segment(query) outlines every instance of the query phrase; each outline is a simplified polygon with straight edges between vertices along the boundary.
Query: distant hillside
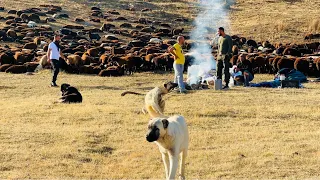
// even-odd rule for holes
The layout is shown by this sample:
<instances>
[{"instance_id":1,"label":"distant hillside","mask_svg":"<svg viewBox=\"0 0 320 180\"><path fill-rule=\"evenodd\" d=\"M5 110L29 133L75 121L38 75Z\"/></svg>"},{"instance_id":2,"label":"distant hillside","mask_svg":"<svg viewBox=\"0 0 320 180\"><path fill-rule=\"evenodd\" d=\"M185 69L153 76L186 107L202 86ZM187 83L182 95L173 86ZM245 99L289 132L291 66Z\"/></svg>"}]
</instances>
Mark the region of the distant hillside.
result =
<instances>
[{"instance_id":1,"label":"distant hillside","mask_svg":"<svg viewBox=\"0 0 320 180\"><path fill-rule=\"evenodd\" d=\"M230 34L238 34L258 40L269 40L272 42L299 42L303 41L303 36L307 33L320 31L320 16L319 10L320 6L320 1L314 0L237 0L234 4L230 6L229 13L231 26L231 30ZM74 24L73 20L77 17L85 19L88 23L86 25L99 27L103 23L97 23L89 22L91 10L90 9L93 5L101 8L106 12L113 9L121 13L120 15L130 19L146 18L153 21L160 21L164 23L171 23L173 27L183 27L187 30L192 29L192 22L197 14L196 1L192 0L178 0L173 2L168 0L152 0L147 1L127 0L110 0L106 1L100 0L93 0L89 1L83 0L57 0L53 1L27 0L20 0L18 6L16 1L6 0L1 0L1 6L5 6L6 10L0 13L0 16L8 16L7 10L14 9L18 10L33 7L37 7L41 4L51 4L58 5L63 7L63 12L68 13L71 17L67 20L60 20L52 24L55 28L68 24ZM140 11L147 8L152 11ZM4 21L0 21L1 25L4 26ZM187 21L177 21L177 19L182 19ZM132 11L126 10L131 9Z\"/></svg>"}]
</instances>

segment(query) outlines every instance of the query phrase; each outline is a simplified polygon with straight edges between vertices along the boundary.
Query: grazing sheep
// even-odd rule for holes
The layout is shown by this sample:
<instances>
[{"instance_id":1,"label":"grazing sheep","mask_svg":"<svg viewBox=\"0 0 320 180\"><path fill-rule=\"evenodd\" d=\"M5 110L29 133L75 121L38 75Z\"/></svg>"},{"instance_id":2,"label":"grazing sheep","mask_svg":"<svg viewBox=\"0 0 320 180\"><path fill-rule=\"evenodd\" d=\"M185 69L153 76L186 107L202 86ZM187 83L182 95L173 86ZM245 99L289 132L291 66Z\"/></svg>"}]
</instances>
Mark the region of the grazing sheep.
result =
<instances>
[{"instance_id":1,"label":"grazing sheep","mask_svg":"<svg viewBox=\"0 0 320 180\"><path fill-rule=\"evenodd\" d=\"M183 33L184 29L185 28L180 28L182 29L173 29L172 31L172 35L179 35Z\"/></svg>"},{"instance_id":2,"label":"grazing sheep","mask_svg":"<svg viewBox=\"0 0 320 180\"><path fill-rule=\"evenodd\" d=\"M109 76L120 76L124 75L124 71L122 67L118 66L112 66L110 67L106 68L108 69L101 70L99 74L98 75L102 77Z\"/></svg>"},{"instance_id":3,"label":"grazing sheep","mask_svg":"<svg viewBox=\"0 0 320 180\"><path fill-rule=\"evenodd\" d=\"M23 47L23 49L30 49L34 50L37 49L37 44L33 43L35 42L29 42L31 43L26 43Z\"/></svg>"},{"instance_id":4,"label":"grazing sheep","mask_svg":"<svg viewBox=\"0 0 320 180\"><path fill-rule=\"evenodd\" d=\"M92 63L93 59L89 54L90 53L85 52L87 53L84 53L81 57L83 66L84 65L90 65Z\"/></svg>"},{"instance_id":5,"label":"grazing sheep","mask_svg":"<svg viewBox=\"0 0 320 180\"><path fill-rule=\"evenodd\" d=\"M111 57L107 54L102 54L99 59L100 64L107 64L108 63L108 59Z\"/></svg>"},{"instance_id":6,"label":"grazing sheep","mask_svg":"<svg viewBox=\"0 0 320 180\"><path fill-rule=\"evenodd\" d=\"M95 40L99 41L101 38L102 37L98 34L94 34L90 32L92 31L89 31L89 37L91 41L94 40Z\"/></svg>"},{"instance_id":7,"label":"grazing sheep","mask_svg":"<svg viewBox=\"0 0 320 180\"><path fill-rule=\"evenodd\" d=\"M294 60L289 58L282 57L278 62L277 67L278 70L280 70L284 68L287 68L294 69Z\"/></svg>"},{"instance_id":8,"label":"grazing sheep","mask_svg":"<svg viewBox=\"0 0 320 180\"><path fill-rule=\"evenodd\" d=\"M33 28L37 26L36 22L33 21L29 21L27 25L29 28Z\"/></svg>"},{"instance_id":9,"label":"grazing sheep","mask_svg":"<svg viewBox=\"0 0 320 180\"><path fill-rule=\"evenodd\" d=\"M94 74L94 66L88 65L83 65L85 66L81 66L79 70L79 73L82 74Z\"/></svg>"},{"instance_id":10,"label":"grazing sheep","mask_svg":"<svg viewBox=\"0 0 320 180\"><path fill-rule=\"evenodd\" d=\"M15 56L11 53L1 53L0 56L0 63L1 65L6 64L13 64L15 60L14 57Z\"/></svg>"},{"instance_id":11,"label":"grazing sheep","mask_svg":"<svg viewBox=\"0 0 320 180\"><path fill-rule=\"evenodd\" d=\"M40 21L40 16L36 14L30 14L28 19L31 21L36 22L34 23L39 23Z\"/></svg>"},{"instance_id":12,"label":"grazing sheep","mask_svg":"<svg viewBox=\"0 0 320 180\"><path fill-rule=\"evenodd\" d=\"M119 26L122 28L132 28L132 25L128 23L124 23Z\"/></svg>"},{"instance_id":13,"label":"grazing sheep","mask_svg":"<svg viewBox=\"0 0 320 180\"><path fill-rule=\"evenodd\" d=\"M238 46L234 45L232 48L232 54L234 55L238 55L239 51L239 50Z\"/></svg>"},{"instance_id":14,"label":"grazing sheep","mask_svg":"<svg viewBox=\"0 0 320 180\"><path fill-rule=\"evenodd\" d=\"M272 62L272 67L273 73L277 73L279 71L278 67L278 63L281 58L283 57L279 56L277 57L275 57Z\"/></svg>"},{"instance_id":15,"label":"grazing sheep","mask_svg":"<svg viewBox=\"0 0 320 180\"><path fill-rule=\"evenodd\" d=\"M8 73L19 74L26 73L27 71L27 69L25 65L14 65L10 66L8 69L7 68L5 72Z\"/></svg>"},{"instance_id":16,"label":"grazing sheep","mask_svg":"<svg viewBox=\"0 0 320 180\"><path fill-rule=\"evenodd\" d=\"M69 55L67 58L67 64L73 66L80 67L78 66L82 65L82 60L80 56L78 55Z\"/></svg>"},{"instance_id":17,"label":"grazing sheep","mask_svg":"<svg viewBox=\"0 0 320 180\"><path fill-rule=\"evenodd\" d=\"M287 55L301 57L301 54L297 49L293 48L287 48L283 51L283 55Z\"/></svg>"},{"instance_id":18,"label":"grazing sheep","mask_svg":"<svg viewBox=\"0 0 320 180\"><path fill-rule=\"evenodd\" d=\"M0 72L5 72L8 68L12 66L12 64L4 64L0 66Z\"/></svg>"},{"instance_id":19,"label":"grazing sheep","mask_svg":"<svg viewBox=\"0 0 320 180\"><path fill-rule=\"evenodd\" d=\"M92 57L98 57L100 52L98 48L91 48L87 50L87 54L88 54Z\"/></svg>"},{"instance_id":20,"label":"grazing sheep","mask_svg":"<svg viewBox=\"0 0 320 180\"><path fill-rule=\"evenodd\" d=\"M48 58L47 60L47 55L43 55L40 60L39 63L39 64L35 70L37 72L41 70L45 67L49 65Z\"/></svg>"},{"instance_id":21,"label":"grazing sheep","mask_svg":"<svg viewBox=\"0 0 320 180\"><path fill-rule=\"evenodd\" d=\"M309 69L310 64L308 60L306 59L301 58L297 58L294 62L294 68L299 71L305 74L307 74L309 72L310 68Z\"/></svg>"},{"instance_id":22,"label":"grazing sheep","mask_svg":"<svg viewBox=\"0 0 320 180\"><path fill-rule=\"evenodd\" d=\"M15 39L17 38L17 34L14 30L10 29L9 29L6 34L7 36L12 38Z\"/></svg>"},{"instance_id":23,"label":"grazing sheep","mask_svg":"<svg viewBox=\"0 0 320 180\"><path fill-rule=\"evenodd\" d=\"M20 17L24 22L28 22L29 21L29 17L26 13L22 13L20 16Z\"/></svg>"},{"instance_id":24,"label":"grazing sheep","mask_svg":"<svg viewBox=\"0 0 320 180\"><path fill-rule=\"evenodd\" d=\"M253 61L252 64L253 67L255 72L262 73L264 73L266 70L266 60L265 58L260 56L256 56Z\"/></svg>"},{"instance_id":25,"label":"grazing sheep","mask_svg":"<svg viewBox=\"0 0 320 180\"><path fill-rule=\"evenodd\" d=\"M120 48L112 47L111 53L112 55L121 54L126 54L126 50L122 48Z\"/></svg>"},{"instance_id":26,"label":"grazing sheep","mask_svg":"<svg viewBox=\"0 0 320 180\"><path fill-rule=\"evenodd\" d=\"M236 65L239 57L238 55L233 55L233 56L230 60L230 62L232 66Z\"/></svg>"},{"instance_id":27,"label":"grazing sheep","mask_svg":"<svg viewBox=\"0 0 320 180\"><path fill-rule=\"evenodd\" d=\"M258 47L258 43L257 45L256 41L252 40L247 40L246 44L249 46L253 46L251 47L257 48Z\"/></svg>"}]
</instances>

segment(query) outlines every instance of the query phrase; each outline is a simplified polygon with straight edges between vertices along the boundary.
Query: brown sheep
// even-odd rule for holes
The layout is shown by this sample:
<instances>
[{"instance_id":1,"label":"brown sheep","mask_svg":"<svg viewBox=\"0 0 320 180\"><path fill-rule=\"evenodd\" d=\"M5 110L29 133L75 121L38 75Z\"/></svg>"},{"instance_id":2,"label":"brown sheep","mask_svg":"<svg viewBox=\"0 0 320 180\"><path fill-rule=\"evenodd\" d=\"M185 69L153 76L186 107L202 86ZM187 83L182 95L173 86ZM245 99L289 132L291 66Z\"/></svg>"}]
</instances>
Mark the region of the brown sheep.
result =
<instances>
[{"instance_id":1,"label":"brown sheep","mask_svg":"<svg viewBox=\"0 0 320 180\"><path fill-rule=\"evenodd\" d=\"M47 66L48 66L51 64L48 62L47 55L43 55L40 60L39 63L39 64L35 71L37 71L41 70Z\"/></svg>"},{"instance_id":2,"label":"brown sheep","mask_svg":"<svg viewBox=\"0 0 320 180\"><path fill-rule=\"evenodd\" d=\"M279 57L275 57L272 63L272 67L273 73L277 73L278 71L279 70L277 65L279 61L282 57L278 56Z\"/></svg>"},{"instance_id":3,"label":"brown sheep","mask_svg":"<svg viewBox=\"0 0 320 180\"><path fill-rule=\"evenodd\" d=\"M26 66L27 70L27 72L35 72L35 71L39 65L39 63L37 62L28 62L24 64Z\"/></svg>"},{"instance_id":4,"label":"brown sheep","mask_svg":"<svg viewBox=\"0 0 320 180\"><path fill-rule=\"evenodd\" d=\"M82 60L80 56L76 55L69 55L67 58L67 64L73 66L80 67L78 66L82 65Z\"/></svg>"},{"instance_id":5,"label":"brown sheep","mask_svg":"<svg viewBox=\"0 0 320 180\"><path fill-rule=\"evenodd\" d=\"M103 77L108 76L120 76L124 75L124 71L122 67L118 66L112 66L110 67L106 68L108 69L101 70L99 74L98 75Z\"/></svg>"},{"instance_id":6,"label":"brown sheep","mask_svg":"<svg viewBox=\"0 0 320 180\"><path fill-rule=\"evenodd\" d=\"M9 29L6 34L8 35L6 36L13 38L17 38L17 34L14 30L10 29Z\"/></svg>"},{"instance_id":7,"label":"brown sheep","mask_svg":"<svg viewBox=\"0 0 320 180\"><path fill-rule=\"evenodd\" d=\"M288 55L292 56L301 57L301 54L297 49L293 48L286 48L283 53L283 55Z\"/></svg>"},{"instance_id":8,"label":"brown sheep","mask_svg":"<svg viewBox=\"0 0 320 180\"><path fill-rule=\"evenodd\" d=\"M22 13L20 16L20 17L24 22L28 22L29 21L29 17L26 13Z\"/></svg>"},{"instance_id":9,"label":"brown sheep","mask_svg":"<svg viewBox=\"0 0 320 180\"><path fill-rule=\"evenodd\" d=\"M277 68L279 70L280 70L284 68L287 68L294 69L294 59L292 59L283 57L278 61Z\"/></svg>"},{"instance_id":10,"label":"brown sheep","mask_svg":"<svg viewBox=\"0 0 320 180\"><path fill-rule=\"evenodd\" d=\"M14 55L15 63L16 64L24 64L24 63L32 61L35 56L35 53L25 53L17 51Z\"/></svg>"},{"instance_id":11,"label":"brown sheep","mask_svg":"<svg viewBox=\"0 0 320 180\"><path fill-rule=\"evenodd\" d=\"M307 74L309 71L309 61L306 59L301 58L297 58L294 62L294 68L299 71L305 74Z\"/></svg>"},{"instance_id":12,"label":"brown sheep","mask_svg":"<svg viewBox=\"0 0 320 180\"><path fill-rule=\"evenodd\" d=\"M130 74L133 74L134 71L138 69L136 68L142 67L140 66L144 63L143 62L142 58L138 56L134 56L129 54L129 55L123 57L122 56L118 62L120 66L125 65L125 67L126 71Z\"/></svg>"},{"instance_id":13,"label":"brown sheep","mask_svg":"<svg viewBox=\"0 0 320 180\"><path fill-rule=\"evenodd\" d=\"M99 61L101 64L107 64L108 62L108 60L110 56L108 54L104 54L100 56Z\"/></svg>"},{"instance_id":14,"label":"brown sheep","mask_svg":"<svg viewBox=\"0 0 320 180\"><path fill-rule=\"evenodd\" d=\"M94 74L94 66L88 65L83 65L85 66L81 66L79 70L80 74Z\"/></svg>"},{"instance_id":15,"label":"brown sheep","mask_svg":"<svg viewBox=\"0 0 320 180\"><path fill-rule=\"evenodd\" d=\"M274 73L273 72L273 68L272 64L274 60L274 58L272 57L267 57L266 63L267 63L266 67L266 71L270 74Z\"/></svg>"},{"instance_id":16,"label":"brown sheep","mask_svg":"<svg viewBox=\"0 0 320 180\"><path fill-rule=\"evenodd\" d=\"M35 42L29 42L31 43L26 43L23 47L23 49L33 49L33 50L37 49L37 44L33 43Z\"/></svg>"},{"instance_id":17,"label":"brown sheep","mask_svg":"<svg viewBox=\"0 0 320 180\"><path fill-rule=\"evenodd\" d=\"M121 48L112 47L111 53L112 55L121 54L126 54L126 53L125 49Z\"/></svg>"},{"instance_id":18,"label":"brown sheep","mask_svg":"<svg viewBox=\"0 0 320 180\"><path fill-rule=\"evenodd\" d=\"M98 48L90 48L92 49L88 49L87 52L90 56L94 57L98 57L100 52L99 52Z\"/></svg>"},{"instance_id":19,"label":"brown sheep","mask_svg":"<svg viewBox=\"0 0 320 180\"><path fill-rule=\"evenodd\" d=\"M264 73L265 71L266 64L266 60L265 58L260 56L256 56L254 59L253 63L252 64L253 68L257 70L255 71L259 73Z\"/></svg>"},{"instance_id":20,"label":"brown sheep","mask_svg":"<svg viewBox=\"0 0 320 180\"><path fill-rule=\"evenodd\" d=\"M90 65L92 63L93 59L88 53L84 53L81 57L82 60L82 64L85 65Z\"/></svg>"},{"instance_id":21,"label":"brown sheep","mask_svg":"<svg viewBox=\"0 0 320 180\"><path fill-rule=\"evenodd\" d=\"M26 59L25 54L21 52L17 52L19 51L15 52L14 58L15 60L15 64L24 64L26 61L27 63Z\"/></svg>"},{"instance_id":22,"label":"brown sheep","mask_svg":"<svg viewBox=\"0 0 320 180\"><path fill-rule=\"evenodd\" d=\"M0 56L0 62L1 66L3 64L13 64L15 60L13 56L14 55L9 55L6 53L1 53Z\"/></svg>"},{"instance_id":23,"label":"brown sheep","mask_svg":"<svg viewBox=\"0 0 320 180\"><path fill-rule=\"evenodd\" d=\"M13 65L11 64L4 64L0 66L0 72L4 72L11 66Z\"/></svg>"},{"instance_id":24,"label":"brown sheep","mask_svg":"<svg viewBox=\"0 0 320 180\"><path fill-rule=\"evenodd\" d=\"M320 58L318 58L314 60L314 62L316 65L317 70L320 71Z\"/></svg>"},{"instance_id":25,"label":"brown sheep","mask_svg":"<svg viewBox=\"0 0 320 180\"><path fill-rule=\"evenodd\" d=\"M232 66L237 64L237 63L239 56L237 55L233 55L233 56L230 60L230 62Z\"/></svg>"},{"instance_id":26,"label":"brown sheep","mask_svg":"<svg viewBox=\"0 0 320 180\"><path fill-rule=\"evenodd\" d=\"M48 51L48 44L46 44L45 46L44 44L43 51L46 52Z\"/></svg>"},{"instance_id":27,"label":"brown sheep","mask_svg":"<svg viewBox=\"0 0 320 180\"><path fill-rule=\"evenodd\" d=\"M180 35L184 30L184 28L180 28L182 29L173 29L172 31L172 35Z\"/></svg>"},{"instance_id":28,"label":"brown sheep","mask_svg":"<svg viewBox=\"0 0 320 180\"><path fill-rule=\"evenodd\" d=\"M37 23L41 22L40 21L40 16L36 14L30 14L28 19Z\"/></svg>"},{"instance_id":29,"label":"brown sheep","mask_svg":"<svg viewBox=\"0 0 320 180\"><path fill-rule=\"evenodd\" d=\"M37 46L41 44L41 40L40 37L38 37L34 38L34 41L33 41Z\"/></svg>"},{"instance_id":30,"label":"brown sheep","mask_svg":"<svg viewBox=\"0 0 320 180\"><path fill-rule=\"evenodd\" d=\"M238 55L239 51L239 49L235 44L232 48L232 54L234 55Z\"/></svg>"},{"instance_id":31,"label":"brown sheep","mask_svg":"<svg viewBox=\"0 0 320 180\"><path fill-rule=\"evenodd\" d=\"M147 56L149 54L159 53L160 51L161 50L157 47L149 47L147 49L146 47L146 52Z\"/></svg>"},{"instance_id":32,"label":"brown sheep","mask_svg":"<svg viewBox=\"0 0 320 180\"><path fill-rule=\"evenodd\" d=\"M142 28L140 32L144 32L149 33L154 32L154 29L153 29L149 27L145 27L147 28Z\"/></svg>"},{"instance_id":33,"label":"brown sheep","mask_svg":"<svg viewBox=\"0 0 320 180\"><path fill-rule=\"evenodd\" d=\"M26 73L27 71L27 69L25 65L13 65L11 66L4 72L9 73L17 74Z\"/></svg>"}]
</instances>

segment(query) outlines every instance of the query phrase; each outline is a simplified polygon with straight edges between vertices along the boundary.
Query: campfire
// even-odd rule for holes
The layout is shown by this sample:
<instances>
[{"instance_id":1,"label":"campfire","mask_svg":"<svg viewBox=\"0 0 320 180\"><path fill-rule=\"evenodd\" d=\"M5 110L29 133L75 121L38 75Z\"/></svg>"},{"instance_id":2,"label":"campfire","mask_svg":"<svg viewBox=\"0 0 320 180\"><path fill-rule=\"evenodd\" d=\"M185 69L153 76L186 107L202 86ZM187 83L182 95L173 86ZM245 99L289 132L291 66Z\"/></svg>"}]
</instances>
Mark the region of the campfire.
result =
<instances>
[{"instance_id":1,"label":"campfire","mask_svg":"<svg viewBox=\"0 0 320 180\"><path fill-rule=\"evenodd\" d=\"M211 53L209 54L201 54L197 52L193 51L192 54L195 58L196 60L194 64L188 67L187 76L187 83L190 87L193 90L209 89L209 85L214 85L214 81L216 80L215 71L216 67L216 63Z\"/></svg>"}]
</instances>

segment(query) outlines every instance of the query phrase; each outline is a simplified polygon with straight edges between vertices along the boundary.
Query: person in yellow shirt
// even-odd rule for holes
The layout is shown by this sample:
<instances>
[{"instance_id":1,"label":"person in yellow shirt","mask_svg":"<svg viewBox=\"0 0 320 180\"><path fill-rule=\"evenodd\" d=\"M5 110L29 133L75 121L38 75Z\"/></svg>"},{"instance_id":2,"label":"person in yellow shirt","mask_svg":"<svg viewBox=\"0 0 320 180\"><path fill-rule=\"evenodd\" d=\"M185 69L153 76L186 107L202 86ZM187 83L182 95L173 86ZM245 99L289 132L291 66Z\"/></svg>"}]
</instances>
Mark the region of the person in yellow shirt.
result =
<instances>
[{"instance_id":1,"label":"person in yellow shirt","mask_svg":"<svg viewBox=\"0 0 320 180\"><path fill-rule=\"evenodd\" d=\"M183 74L185 61L185 57L183 52L182 47L184 44L185 40L183 36L179 36L177 39L177 43L175 44L167 50L174 56L174 64L173 64L175 76L174 79L174 83L178 83L180 93L186 93L185 85L183 81Z\"/></svg>"}]
</instances>

